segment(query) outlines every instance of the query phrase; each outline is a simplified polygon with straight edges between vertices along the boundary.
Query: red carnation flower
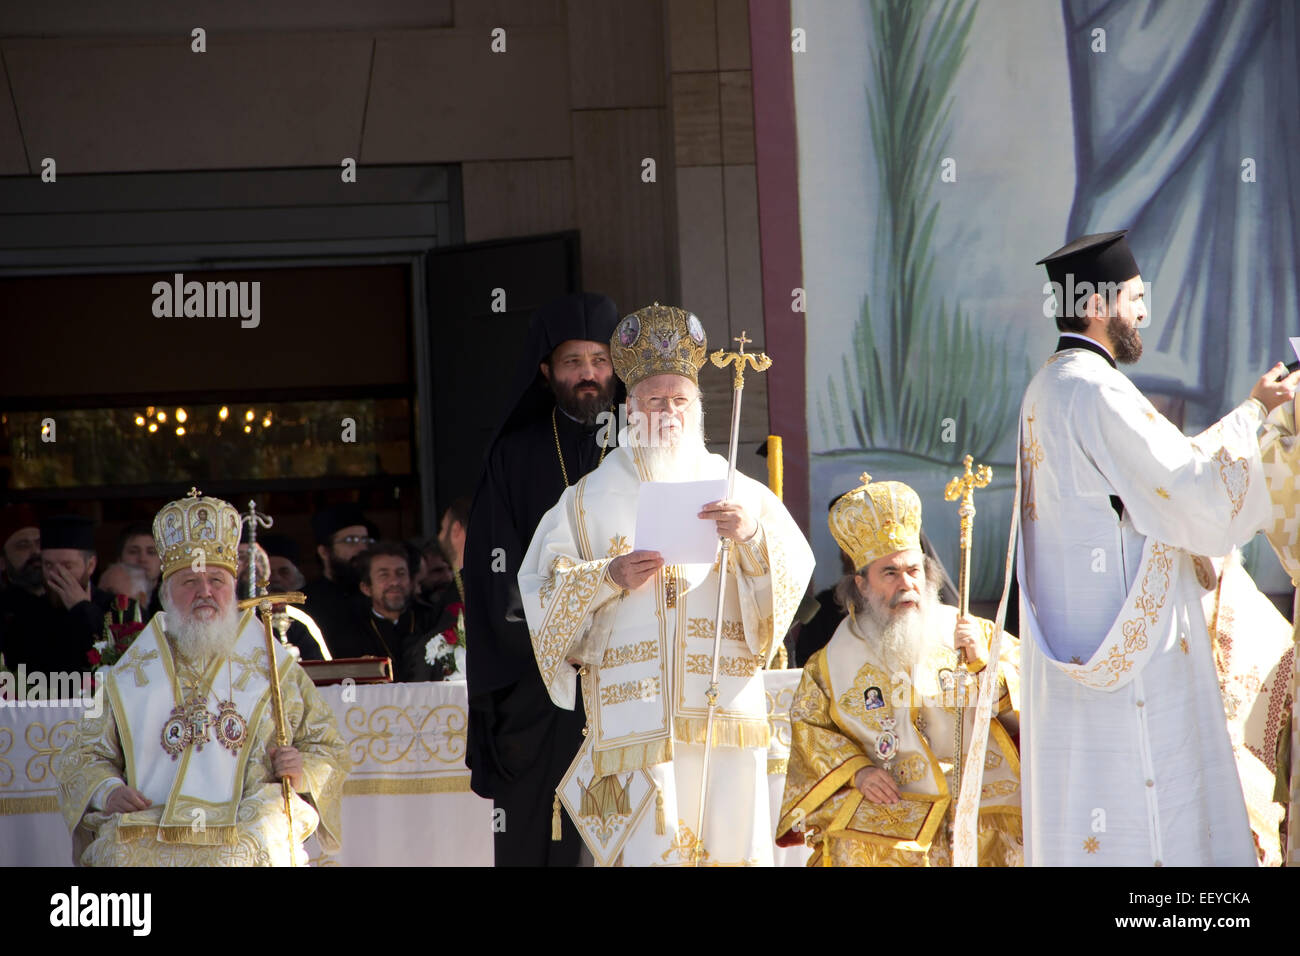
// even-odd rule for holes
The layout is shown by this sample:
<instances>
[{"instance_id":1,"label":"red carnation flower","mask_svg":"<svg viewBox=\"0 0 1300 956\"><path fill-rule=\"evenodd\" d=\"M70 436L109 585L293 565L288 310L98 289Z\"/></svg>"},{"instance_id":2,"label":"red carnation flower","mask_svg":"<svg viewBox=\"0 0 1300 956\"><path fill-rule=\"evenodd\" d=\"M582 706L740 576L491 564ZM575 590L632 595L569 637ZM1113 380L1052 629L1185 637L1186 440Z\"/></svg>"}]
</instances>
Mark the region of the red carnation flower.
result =
<instances>
[{"instance_id":1,"label":"red carnation flower","mask_svg":"<svg viewBox=\"0 0 1300 956\"><path fill-rule=\"evenodd\" d=\"M114 603L117 610L124 613L128 608L129 600L125 594L117 594L114 598Z\"/></svg>"},{"instance_id":2,"label":"red carnation flower","mask_svg":"<svg viewBox=\"0 0 1300 956\"><path fill-rule=\"evenodd\" d=\"M101 660L101 657L99 651L92 649L87 654L88 663L94 666L98 666Z\"/></svg>"}]
</instances>

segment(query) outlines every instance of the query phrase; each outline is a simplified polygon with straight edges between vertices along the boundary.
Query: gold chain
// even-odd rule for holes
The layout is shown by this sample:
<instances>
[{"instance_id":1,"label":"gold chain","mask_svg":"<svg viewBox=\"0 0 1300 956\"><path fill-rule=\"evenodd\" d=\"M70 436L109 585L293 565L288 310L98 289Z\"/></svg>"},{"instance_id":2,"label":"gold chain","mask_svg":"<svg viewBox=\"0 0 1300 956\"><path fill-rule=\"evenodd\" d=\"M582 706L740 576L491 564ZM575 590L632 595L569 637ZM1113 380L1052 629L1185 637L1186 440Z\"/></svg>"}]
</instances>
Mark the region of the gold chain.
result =
<instances>
[{"instance_id":1,"label":"gold chain","mask_svg":"<svg viewBox=\"0 0 1300 956\"><path fill-rule=\"evenodd\" d=\"M553 406L552 417L553 432L557 454L565 487L569 487L569 482L561 448L558 432L557 415L557 407ZM608 449L608 444L602 444L602 450L598 460L598 468L602 462Z\"/></svg>"}]
</instances>

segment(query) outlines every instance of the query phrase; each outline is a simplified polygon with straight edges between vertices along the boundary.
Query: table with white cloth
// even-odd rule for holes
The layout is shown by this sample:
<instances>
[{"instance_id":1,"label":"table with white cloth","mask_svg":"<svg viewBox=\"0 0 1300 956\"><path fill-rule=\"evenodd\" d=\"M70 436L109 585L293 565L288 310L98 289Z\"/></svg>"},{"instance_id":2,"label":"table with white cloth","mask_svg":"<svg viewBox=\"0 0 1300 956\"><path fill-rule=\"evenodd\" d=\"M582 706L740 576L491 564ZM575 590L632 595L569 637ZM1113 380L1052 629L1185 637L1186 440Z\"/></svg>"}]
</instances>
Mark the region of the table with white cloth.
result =
<instances>
[{"instance_id":1,"label":"table with white cloth","mask_svg":"<svg viewBox=\"0 0 1300 956\"><path fill-rule=\"evenodd\" d=\"M313 865L376 866L491 866L493 859L493 806L469 790L469 770L465 767L467 695L465 682L445 682L323 687L319 691L332 708L353 764L342 802L343 847L337 855L323 855L314 838L306 846ZM72 864L70 835L58 809L56 784L49 759L65 745L84 709L80 702L53 702L43 706L0 700L0 866L62 866ZM764 673L772 738L768 763L773 829L779 812L790 740L788 711L801 671L787 670ZM809 851L800 847L775 850L777 865L803 866Z\"/></svg>"}]
</instances>

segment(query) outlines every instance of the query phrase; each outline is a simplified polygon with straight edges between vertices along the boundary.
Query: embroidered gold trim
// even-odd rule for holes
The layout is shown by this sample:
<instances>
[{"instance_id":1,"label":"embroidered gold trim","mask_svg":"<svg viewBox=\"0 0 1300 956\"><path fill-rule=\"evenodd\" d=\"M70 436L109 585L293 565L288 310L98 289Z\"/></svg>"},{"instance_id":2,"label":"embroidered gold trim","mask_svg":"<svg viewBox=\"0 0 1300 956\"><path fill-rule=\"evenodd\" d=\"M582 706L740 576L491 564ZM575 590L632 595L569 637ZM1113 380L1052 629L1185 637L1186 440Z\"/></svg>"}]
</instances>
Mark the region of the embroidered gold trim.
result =
<instances>
[{"instance_id":1,"label":"embroidered gold trim","mask_svg":"<svg viewBox=\"0 0 1300 956\"><path fill-rule=\"evenodd\" d=\"M672 741L666 737L644 743L626 745L602 751L593 749L592 762L597 773L601 776L645 768L670 761L673 755Z\"/></svg>"},{"instance_id":2,"label":"embroidered gold trim","mask_svg":"<svg viewBox=\"0 0 1300 956\"><path fill-rule=\"evenodd\" d=\"M770 732L767 718L742 718L715 716L713 728L713 745L719 747L744 748L768 748L770 744ZM683 743L704 745L707 722L705 717L675 716L674 721L674 739Z\"/></svg>"},{"instance_id":3,"label":"embroidered gold trim","mask_svg":"<svg viewBox=\"0 0 1300 956\"><path fill-rule=\"evenodd\" d=\"M434 777L417 777L409 779L387 777L379 778L348 779L343 786L343 796L428 794L443 793L464 793L471 792L469 774L460 774Z\"/></svg>"},{"instance_id":4,"label":"embroidered gold trim","mask_svg":"<svg viewBox=\"0 0 1300 956\"><path fill-rule=\"evenodd\" d=\"M655 660L658 655L658 641L652 639L616 648L607 648L604 652L601 662L601 668L609 668Z\"/></svg>"},{"instance_id":5,"label":"embroidered gold trim","mask_svg":"<svg viewBox=\"0 0 1300 956\"><path fill-rule=\"evenodd\" d=\"M722 655L719 659L719 673L724 676L745 678L750 677L762 669L762 659L751 657L741 658ZM712 672L712 655L702 654L688 654L686 660L686 673L711 676Z\"/></svg>"},{"instance_id":6,"label":"embroidered gold trim","mask_svg":"<svg viewBox=\"0 0 1300 956\"><path fill-rule=\"evenodd\" d=\"M605 706L633 701L657 698L661 692L661 678L657 675L648 678L600 686L600 703Z\"/></svg>"}]
</instances>

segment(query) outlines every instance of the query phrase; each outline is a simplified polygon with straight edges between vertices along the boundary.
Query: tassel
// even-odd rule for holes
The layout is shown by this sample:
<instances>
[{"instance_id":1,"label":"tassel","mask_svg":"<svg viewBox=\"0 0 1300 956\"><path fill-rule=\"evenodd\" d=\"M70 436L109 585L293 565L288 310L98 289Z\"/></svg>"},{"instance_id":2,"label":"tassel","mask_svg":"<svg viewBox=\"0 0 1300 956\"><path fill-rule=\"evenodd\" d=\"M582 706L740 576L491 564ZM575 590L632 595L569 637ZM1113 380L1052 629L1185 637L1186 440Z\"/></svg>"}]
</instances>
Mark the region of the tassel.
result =
<instances>
[{"instance_id":1,"label":"tassel","mask_svg":"<svg viewBox=\"0 0 1300 956\"><path fill-rule=\"evenodd\" d=\"M551 834L552 841L559 843L562 839L561 803L557 792L553 800L553 808Z\"/></svg>"},{"instance_id":2,"label":"tassel","mask_svg":"<svg viewBox=\"0 0 1300 956\"><path fill-rule=\"evenodd\" d=\"M666 832L666 824L663 791L660 786L656 783L656 807L655 830L656 835L664 835Z\"/></svg>"},{"instance_id":3,"label":"tassel","mask_svg":"<svg viewBox=\"0 0 1300 956\"><path fill-rule=\"evenodd\" d=\"M851 623L855 623L855 617L854 606L853 602L847 602L847 612Z\"/></svg>"}]
</instances>

